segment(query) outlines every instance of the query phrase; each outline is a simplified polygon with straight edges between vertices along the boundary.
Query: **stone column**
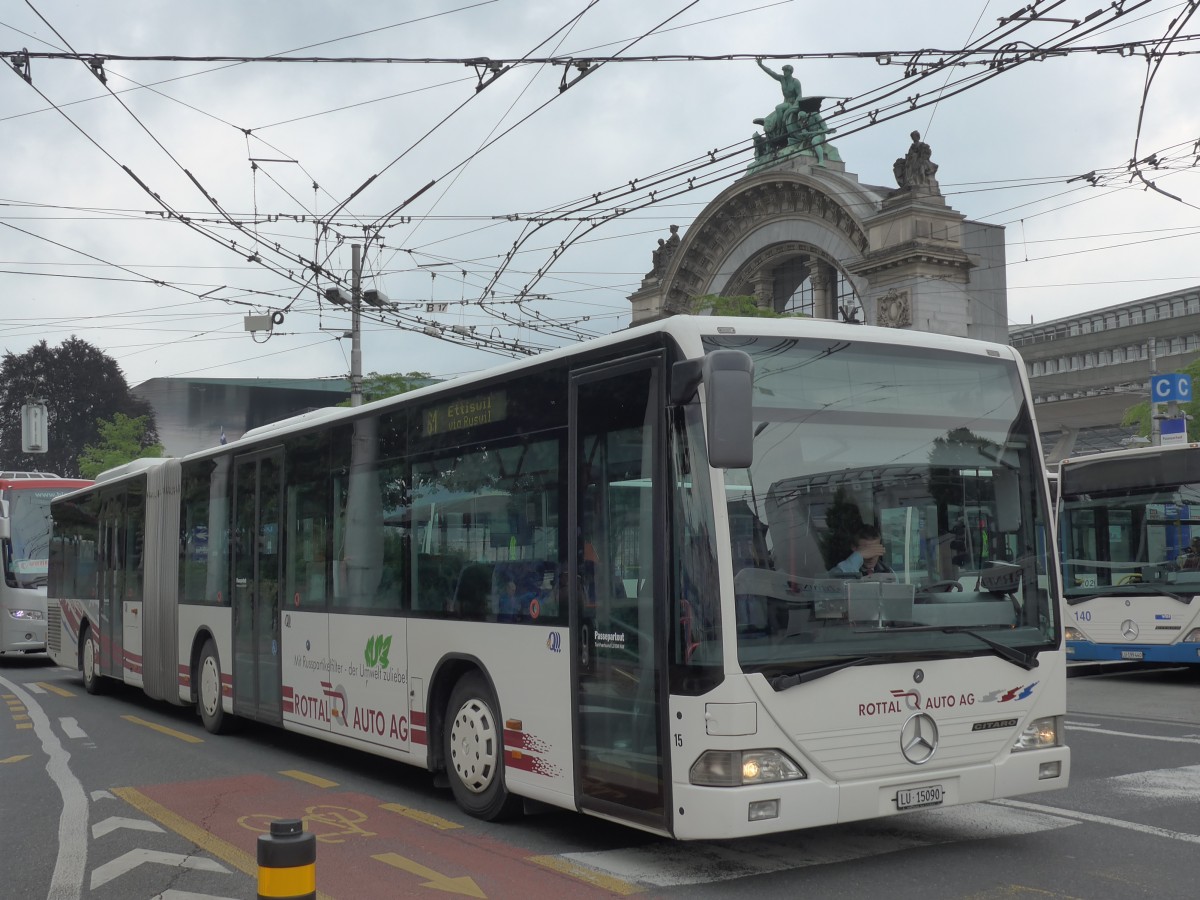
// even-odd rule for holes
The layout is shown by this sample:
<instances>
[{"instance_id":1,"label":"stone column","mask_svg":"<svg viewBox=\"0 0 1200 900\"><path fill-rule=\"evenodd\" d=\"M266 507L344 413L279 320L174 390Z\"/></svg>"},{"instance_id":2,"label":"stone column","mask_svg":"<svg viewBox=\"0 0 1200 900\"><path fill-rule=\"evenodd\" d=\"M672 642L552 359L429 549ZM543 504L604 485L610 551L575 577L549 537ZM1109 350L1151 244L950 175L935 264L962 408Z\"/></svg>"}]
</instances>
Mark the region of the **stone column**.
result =
<instances>
[{"instance_id":1,"label":"stone column","mask_svg":"<svg viewBox=\"0 0 1200 900\"><path fill-rule=\"evenodd\" d=\"M834 293L836 285L836 270L830 265L818 259L809 259L809 279L813 292L813 314L814 318L829 319L836 319L835 300Z\"/></svg>"}]
</instances>

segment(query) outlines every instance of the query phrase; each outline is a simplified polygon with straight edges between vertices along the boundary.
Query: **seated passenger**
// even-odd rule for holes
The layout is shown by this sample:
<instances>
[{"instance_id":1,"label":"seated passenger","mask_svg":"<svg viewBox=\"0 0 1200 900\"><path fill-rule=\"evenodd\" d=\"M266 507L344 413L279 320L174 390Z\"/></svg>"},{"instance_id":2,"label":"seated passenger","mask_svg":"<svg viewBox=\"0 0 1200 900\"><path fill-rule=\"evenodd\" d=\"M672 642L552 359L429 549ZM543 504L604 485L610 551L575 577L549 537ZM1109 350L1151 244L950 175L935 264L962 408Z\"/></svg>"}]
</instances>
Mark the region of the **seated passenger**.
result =
<instances>
[{"instance_id":1,"label":"seated passenger","mask_svg":"<svg viewBox=\"0 0 1200 900\"><path fill-rule=\"evenodd\" d=\"M885 551L879 529L870 525L864 525L854 537L850 555L832 568L829 574L837 576L852 576L856 575L861 577L893 572L883 560Z\"/></svg>"}]
</instances>

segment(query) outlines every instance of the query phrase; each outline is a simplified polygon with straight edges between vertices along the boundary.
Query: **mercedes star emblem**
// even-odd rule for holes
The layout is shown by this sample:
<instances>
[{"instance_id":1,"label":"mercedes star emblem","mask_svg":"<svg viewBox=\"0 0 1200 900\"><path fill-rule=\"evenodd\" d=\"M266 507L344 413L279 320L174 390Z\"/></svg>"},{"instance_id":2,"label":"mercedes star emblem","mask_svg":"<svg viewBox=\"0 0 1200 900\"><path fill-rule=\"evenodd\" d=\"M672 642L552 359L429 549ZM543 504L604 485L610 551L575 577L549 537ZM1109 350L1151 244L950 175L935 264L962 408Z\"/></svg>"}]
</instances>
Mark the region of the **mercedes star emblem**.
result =
<instances>
[{"instance_id":1,"label":"mercedes star emblem","mask_svg":"<svg viewBox=\"0 0 1200 900\"><path fill-rule=\"evenodd\" d=\"M1131 641L1136 639L1139 634L1139 626L1131 619L1125 619L1121 625L1121 633L1126 639Z\"/></svg>"},{"instance_id":2,"label":"mercedes star emblem","mask_svg":"<svg viewBox=\"0 0 1200 900\"><path fill-rule=\"evenodd\" d=\"M909 762L915 765L925 764L934 754L938 745L938 728L932 717L926 714L917 714L910 717L902 727L900 741L902 753Z\"/></svg>"}]
</instances>

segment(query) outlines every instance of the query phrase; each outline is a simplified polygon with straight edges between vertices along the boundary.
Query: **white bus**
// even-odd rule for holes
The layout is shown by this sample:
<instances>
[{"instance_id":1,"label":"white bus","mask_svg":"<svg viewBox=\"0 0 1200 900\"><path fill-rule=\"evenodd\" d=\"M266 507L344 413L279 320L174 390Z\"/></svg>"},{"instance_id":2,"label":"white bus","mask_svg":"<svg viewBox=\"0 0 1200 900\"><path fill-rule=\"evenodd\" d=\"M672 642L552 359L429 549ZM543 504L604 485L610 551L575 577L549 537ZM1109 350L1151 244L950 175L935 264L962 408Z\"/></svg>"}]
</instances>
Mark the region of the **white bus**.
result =
<instances>
[{"instance_id":1,"label":"white bus","mask_svg":"<svg viewBox=\"0 0 1200 900\"><path fill-rule=\"evenodd\" d=\"M1200 590L1200 443L1179 446L1134 448L1063 460L1060 465L1059 537L1067 612L1068 657L1078 660L1120 660L1200 665Z\"/></svg>"},{"instance_id":2,"label":"white bus","mask_svg":"<svg viewBox=\"0 0 1200 900\"><path fill-rule=\"evenodd\" d=\"M3 581L0 585L0 653L36 653L45 651L47 574L50 537L50 502L53 497L92 483L84 480L65 479L51 473L3 471L0 475L0 551L2 555Z\"/></svg>"},{"instance_id":3,"label":"white bus","mask_svg":"<svg viewBox=\"0 0 1200 900\"><path fill-rule=\"evenodd\" d=\"M179 459L133 463L54 503L50 652L60 663L81 668L89 691L119 679L170 703L193 705L213 733L240 716L445 773L461 807L484 820L519 811L524 799L574 809L680 839L733 838L1061 788L1069 781L1069 749L1064 745L1065 657L1055 561L1035 549L1048 509L1046 481L1022 363L1009 347L940 336L819 321L678 317L357 408L327 411L253 430L236 442ZM890 572L868 578L830 576L859 527L882 529Z\"/></svg>"}]
</instances>

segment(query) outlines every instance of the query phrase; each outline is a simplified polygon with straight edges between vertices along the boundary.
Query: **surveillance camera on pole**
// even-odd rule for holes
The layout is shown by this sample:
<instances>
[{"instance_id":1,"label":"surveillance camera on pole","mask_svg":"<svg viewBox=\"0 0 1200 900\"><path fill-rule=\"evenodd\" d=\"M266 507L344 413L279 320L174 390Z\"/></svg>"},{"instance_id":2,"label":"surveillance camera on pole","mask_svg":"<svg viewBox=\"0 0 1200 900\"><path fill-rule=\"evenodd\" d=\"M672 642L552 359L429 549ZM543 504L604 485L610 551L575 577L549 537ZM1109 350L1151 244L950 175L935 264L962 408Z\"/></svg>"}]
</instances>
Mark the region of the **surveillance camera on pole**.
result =
<instances>
[{"instance_id":1,"label":"surveillance camera on pole","mask_svg":"<svg viewBox=\"0 0 1200 900\"><path fill-rule=\"evenodd\" d=\"M325 299L329 302L342 306L350 306L352 301L352 296L342 288L337 286L326 288L324 293Z\"/></svg>"}]
</instances>

